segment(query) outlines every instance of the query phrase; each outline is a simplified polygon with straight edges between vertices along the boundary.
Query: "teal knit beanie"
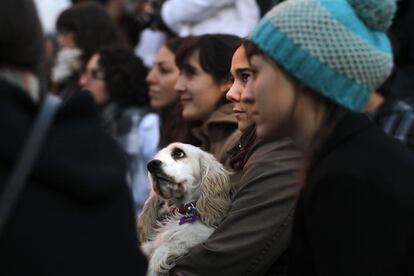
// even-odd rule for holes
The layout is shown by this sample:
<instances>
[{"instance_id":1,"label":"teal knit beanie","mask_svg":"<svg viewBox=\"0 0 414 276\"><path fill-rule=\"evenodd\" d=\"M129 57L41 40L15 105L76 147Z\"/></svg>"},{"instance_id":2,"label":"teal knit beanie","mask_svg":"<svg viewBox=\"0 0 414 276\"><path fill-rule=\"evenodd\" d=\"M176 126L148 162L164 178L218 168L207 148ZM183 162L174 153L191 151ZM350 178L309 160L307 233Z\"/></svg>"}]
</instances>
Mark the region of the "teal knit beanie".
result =
<instances>
[{"instance_id":1,"label":"teal knit beanie","mask_svg":"<svg viewBox=\"0 0 414 276\"><path fill-rule=\"evenodd\" d=\"M395 0L288 0L271 9L258 24L250 35L250 39L265 53L287 72L315 91L332 100L342 106L353 111L361 111L368 101L370 94L376 90L389 76L393 65L392 50L388 39L385 33L391 23L396 10Z\"/></svg>"}]
</instances>

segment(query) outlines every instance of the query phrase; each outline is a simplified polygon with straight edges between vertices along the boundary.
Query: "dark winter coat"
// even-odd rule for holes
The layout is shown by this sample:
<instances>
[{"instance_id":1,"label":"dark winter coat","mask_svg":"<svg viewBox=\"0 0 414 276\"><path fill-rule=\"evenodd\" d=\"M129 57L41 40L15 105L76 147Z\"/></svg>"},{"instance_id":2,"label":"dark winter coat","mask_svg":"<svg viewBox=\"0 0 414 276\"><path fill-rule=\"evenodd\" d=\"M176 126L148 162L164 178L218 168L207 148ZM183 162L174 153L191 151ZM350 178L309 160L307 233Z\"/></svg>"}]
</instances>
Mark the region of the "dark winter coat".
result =
<instances>
[{"instance_id":1,"label":"dark winter coat","mask_svg":"<svg viewBox=\"0 0 414 276\"><path fill-rule=\"evenodd\" d=\"M398 141L386 135L362 114L349 114L337 125L310 169L306 183L299 200L295 218L292 245L290 251L291 256L290 275L338 275L376 275L414 275L414 157L405 146Z\"/></svg>"},{"instance_id":2,"label":"dark winter coat","mask_svg":"<svg viewBox=\"0 0 414 276\"><path fill-rule=\"evenodd\" d=\"M104 133L91 95L84 93L68 101L58 113L53 127L48 135L47 140L33 169L28 182L0 238L0 261L1 275L122 275L145 275L146 262L139 250L135 228L134 213L131 196L125 182L125 159L120 148L115 141ZM0 80L0 189L2 189L12 169L32 126L38 107L20 89Z\"/></svg>"}]
</instances>

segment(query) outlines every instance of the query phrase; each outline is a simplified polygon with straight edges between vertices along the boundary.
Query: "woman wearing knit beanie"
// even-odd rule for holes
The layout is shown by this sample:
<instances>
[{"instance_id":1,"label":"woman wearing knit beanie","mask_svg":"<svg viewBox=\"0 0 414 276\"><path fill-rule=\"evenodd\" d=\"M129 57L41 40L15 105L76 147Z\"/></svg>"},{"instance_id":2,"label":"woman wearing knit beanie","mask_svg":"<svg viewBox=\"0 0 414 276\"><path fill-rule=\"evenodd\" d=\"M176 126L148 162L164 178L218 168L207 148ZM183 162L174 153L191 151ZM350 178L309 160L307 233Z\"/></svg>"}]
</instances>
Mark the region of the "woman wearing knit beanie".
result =
<instances>
[{"instance_id":1,"label":"woman wearing knit beanie","mask_svg":"<svg viewBox=\"0 0 414 276\"><path fill-rule=\"evenodd\" d=\"M252 44L248 51L253 71L253 78L250 96L255 99L254 114L258 136L262 138L277 138L289 135L308 155L305 171L305 185L298 202L290 254L290 275L414 275L414 157L404 146L375 127L361 111L370 95L385 81L392 69L392 56L390 44L385 34L395 12L395 0L288 0L272 9L258 24L250 37Z\"/></svg>"}]
</instances>

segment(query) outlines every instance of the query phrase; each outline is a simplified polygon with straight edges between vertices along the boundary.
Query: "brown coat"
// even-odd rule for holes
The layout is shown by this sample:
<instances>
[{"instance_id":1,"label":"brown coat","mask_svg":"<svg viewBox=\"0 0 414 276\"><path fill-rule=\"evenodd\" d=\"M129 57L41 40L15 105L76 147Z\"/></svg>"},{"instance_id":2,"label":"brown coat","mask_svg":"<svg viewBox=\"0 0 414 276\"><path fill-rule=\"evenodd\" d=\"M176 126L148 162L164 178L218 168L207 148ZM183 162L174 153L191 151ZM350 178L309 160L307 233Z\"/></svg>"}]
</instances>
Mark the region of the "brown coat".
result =
<instances>
[{"instance_id":1,"label":"brown coat","mask_svg":"<svg viewBox=\"0 0 414 276\"><path fill-rule=\"evenodd\" d=\"M184 257L179 260L172 274L178 272L184 275L221 275L225 276L240 275L280 275L286 269L285 265L280 266L281 260L289 245L291 235L292 219L296 198L300 189L299 178L299 172L303 155L295 148L290 140L283 140L275 142L265 142L257 140L247 153L248 159L242 171L234 175L232 180L237 182L238 190L234 196L231 208L227 216L208 240L204 243L195 247Z\"/></svg>"},{"instance_id":2,"label":"brown coat","mask_svg":"<svg viewBox=\"0 0 414 276\"><path fill-rule=\"evenodd\" d=\"M201 127L193 129L193 133L196 138L200 140L202 149L213 154L215 158L223 164L227 166L229 157L226 152L236 145L239 141L241 134L237 127L238 127L237 121L232 112L232 104L225 104L212 113L209 119L205 121Z\"/></svg>"}]
</instances>

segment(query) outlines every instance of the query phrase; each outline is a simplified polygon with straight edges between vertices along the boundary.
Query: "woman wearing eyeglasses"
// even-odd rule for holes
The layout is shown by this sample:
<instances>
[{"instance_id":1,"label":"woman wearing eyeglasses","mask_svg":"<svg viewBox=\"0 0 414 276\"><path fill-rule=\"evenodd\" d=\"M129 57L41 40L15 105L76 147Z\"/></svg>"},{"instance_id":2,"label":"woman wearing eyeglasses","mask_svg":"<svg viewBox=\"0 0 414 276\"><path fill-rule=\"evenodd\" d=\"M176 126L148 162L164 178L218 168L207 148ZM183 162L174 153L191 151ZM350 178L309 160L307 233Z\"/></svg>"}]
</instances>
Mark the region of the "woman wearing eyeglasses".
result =
<instances>
[{"instance_id":1,"label":"woman wearing eyeglasses","mask_svg":"<svg viewBox=\"0 0 414 276\"><path fill-rule=\"evenodd\" d=\"M85 2L73 6L63 11L59 16L56 22L56 28L58 32L57 41L59 48L51 73L52 88L51 89L63 99L66 100L79 93L78 79L86 63L97 50L103 47L114 46L119 45L119 37L115 24L109 15L102 6L97 3L91 2Z\"/></svg>"},{"instance_id":2,"label":"woman wearing eyeglasses","mask_svg":"<svg viewBox=\"0 0 414 276\"><path fill-rule=\"evenodd\" d=\"M131 50L116 48L107 48L95 53L88 62L84 71L79 80L80 85L91 92L97 104L102 111L103 125L122 146L126 154L129 166L128 175L128 180L132 190L137 214L139 213L149 192L149 186L147 176L146 164L156 153L159 140L159 118L151 109L149 105L148 88L145 79L147 70L140 59L136 57Z\"/></svg>"}]
</instances>

